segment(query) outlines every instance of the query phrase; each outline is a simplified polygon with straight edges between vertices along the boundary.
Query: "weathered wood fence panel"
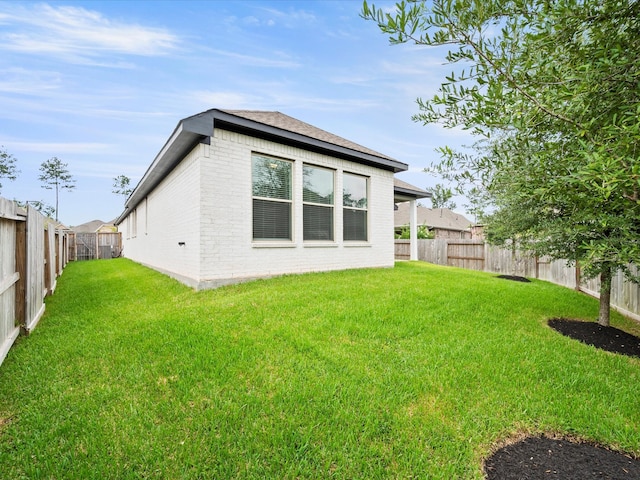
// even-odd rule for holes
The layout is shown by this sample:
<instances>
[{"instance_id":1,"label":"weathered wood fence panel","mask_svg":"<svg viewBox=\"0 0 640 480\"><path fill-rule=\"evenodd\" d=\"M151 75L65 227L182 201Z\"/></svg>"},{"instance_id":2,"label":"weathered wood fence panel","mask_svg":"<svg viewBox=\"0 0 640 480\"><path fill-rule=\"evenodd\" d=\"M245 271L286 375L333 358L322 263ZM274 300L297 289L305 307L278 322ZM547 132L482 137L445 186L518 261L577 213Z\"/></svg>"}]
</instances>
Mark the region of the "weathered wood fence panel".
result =
<instances>
[{"instance_id":1,"label":"weathered wood fence panel","mask_svg":"<svg viewBox=\"0 0 640 480\"><path fill-rule=\"evenodd\" d=\"M45 309L44 299L49 290L45 278L46 263L45 246L45 218L34 209L28 206L25 243L26 244L25 295L24 299L25 305L24 328L27 333L33 330L39 321L43 314Z\"/></svg>"},{"instance_id":2,"label":"weathered wood fence panel","mask_svg":"<svg viewBox=\"0 0 640 480\"><path fill-rule=\"evenodd\" d=\"M20 278L16 268L16 244L17 232L16 223L25 220L18 217L16 204L0 197L0 327L0 362L1 364L20 332L20 326L16 314L16 285Z\"/></svg>"},{"instance_id":3,"label":"weathered wood fence panel","mask_svg":"<svg viewBox=\"0 0 640 480\"><path fill-rule=\"evenodd\" d=\"M47 294L52 294L55 290L57 282L56 277L56 268L55 229L47 226L45 228L45 282L47 289Z\"/></svg>"},{"instance_id":4,"label":"weathered wood fence panel","mask_svg":"<svg viewBox=\"0 0 640 480\"><path fill-rule=\"evenodd\" d=\"M69 234L68 246L68 255L72 258L76 260L109 259L121 256L122 247L121 232L81 232Z\"/></svg>"},{"instance_id":5,"label":"weathered wood fence panel","mask_svg":"<svg viewBox=\"0 0 640 480\"><path fill-rule=\"evenodd\" d=\"M569 266L566 261L560 260L552 261L546 257L538 258L538 275L533 277L548 281L563 286L579 290L581 285L579 268L578 270L575 266Z\"/></svg>"},{"instance_id":6,"label":"weathered wood fence panel","mask_svg":"<svg viewBox=\"0 0 640 480\"><path fill-rule=\"evenodd\" d=\"M485 244L485 270L488 271L505 275L511 275L527 277L535 277L537 265L536 258L529 257L524 255L518 250L499 248Z\"/></svg>"},{"instance_id":7,"label":"weathered wood fence panel","mask_svg":"<svg viewBox=\"0 0 640 480\"><path fill-rule=\"evenodd\" d=\"M32 207L22 208L12 201L0 197L0 365L20 332L28 334L37 324L45 310L44 297L55 290L56 280L68 262L67 247L68 243L66 230L59 229L53 224L46 225L46 219Z\"/></svg>"},{"instance_id":8,"label":"weathered wood fence panel","mask_svg":"<svg viewBox=\"0 0 640 480\"><path fill-rule=\"evenodd\" d=\"M79 261L84 260L97 259L97 248L96 235L93 233L76 233L75 236L76 258Z\"/></svg>"},{"instance_id":9,"label":"weathered wood fence panel","mask_svg":"<svg viewBox=\"0 0 640 480\"><path fill-rule=\"evenodd\" d=\"M598 298L600 283L598 279L587 280L581 277L580 269L569 265L563 260L550 261L547 257L531 257L517 250L500 248L474 240L446 239L435 239L431 240L418 240L418 259L427 262L508 275L514 275L545 280L560 285L582 291ZM625 280L624 275L619 271L612 280L612 293L611 300L612 306L627 316L640 320L640 286ZM409 240L396 240L396 260L408 259ZM637 268L632 266L633 271L638 272Z\"/></svg>"},{"instance_id":10,"label":"weathered wood fence panel","mask_svg":"<svg viewBox=\"0 0 640 480\"><path fill-rule=\"evenodd\" d=\"M485 270L485 247L484 242L479 242L475 240L452 239L447 241L446 259L448 265L463 268L477 270Z\"/></svg>"},{"instance_id":11,"label":"weathered wood fence panel","mask_svg":"<svg viewBox=\"0 0 640 480\"><path fill-rule=\"evenodd\" d=\"M618 272L612 277L611 296L611 304L622 313L633 318L640 321L640 285L632 283L626 280L622 272ZM600 281L597 277L593 279L585 280L581 280L581 290L595 297L599 297ZM630 266L632 273L638 275L638 268L635 266Z\"/></svg>"},{"instance_id":12,"label":"weathered wood fence panel","mask_svg":"<svg viewBox=\"0 0 640 480\"><path fill-rule=\"evenodd\" d=\"M98 248L98 259L107 259L119 257L122 249L121 232L97 232Z\"/></svg>"},{"instance_id":13,"label":"weathered wood fence panel","mask_svg":"<svg viewBox=\"0 0 640 480\"><path fill-rule=\"evenodd\" d=\"M410 240L403 239L395 240L395 260L410 260Z\"/></svg>"}]
</instances>

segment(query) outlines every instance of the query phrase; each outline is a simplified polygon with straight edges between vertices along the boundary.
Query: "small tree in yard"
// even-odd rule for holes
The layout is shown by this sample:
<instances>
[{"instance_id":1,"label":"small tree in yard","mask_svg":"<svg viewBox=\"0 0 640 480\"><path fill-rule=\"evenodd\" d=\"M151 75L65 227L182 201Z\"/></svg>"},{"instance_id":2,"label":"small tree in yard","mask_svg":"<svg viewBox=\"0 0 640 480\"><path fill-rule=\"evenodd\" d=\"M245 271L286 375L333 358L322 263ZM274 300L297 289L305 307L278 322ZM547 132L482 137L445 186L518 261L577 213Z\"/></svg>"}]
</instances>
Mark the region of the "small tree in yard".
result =
<instances>
[{"instance_id":1,"label":"small tree in yard","mask_svg":"<svg viewBox=\"0 0 640 480\"><path fill-rule=\"evenodd\" d=\"M538 254L580 262L585 275L601 279L599 324L609 325L612 274L621 269L632 282L640 279L628 265L640 263L640 159L640 2L633 0L436 0L398 3L392 13L364 2L362 17L375 21L392 42L449 47L446 60L458 68L441 83L439 93L429 100L418 100L420 111L413 119L425 123L438 123L451 128L461 126L478 138L472 153L461 153L447 147L440 148L441 161L435 166L448 180L481 188L494 205L494 213L485 219L488 237L497 244L509 239Z\"/></svg>"},{"instance_id":2,"label":"small tree in yard","mask_svg":"<svg viewBox=\"0 0 640 480\"><path fill-rule=\"evenodd\" d=\"M130 178L124 175L119 175L113 179L112 193L122 195L126 198L132 193L133 189L130 185Z\"/></svg>"},{"instance_id":3,"label":"small tree in yard","mask_svg":"<svg viewBox=\"0 0 640 480\"><path fill-rule=\"evenodd\" d=\"M15 157L6 151L4 147L0 147L0 179L5 178L12 181L16 179L19 172L16 167L16 161ZM3 186L0 182L0 188Z\"/></svg>"},{"instance_id":4,"label":"small tree in yard","mask_svg":"<svg viewBox=\"0 0 640 480\"><path fill-rule=\"evenodd\" d=\"M434 209L445 208L453 210L457 207L456 203L452 201L453 193L451 189L441 184L436 184L435 187L426 188L427 192L431 193L432 206Z\"/></svg>"},{"instance_id":5,"label":"small tree in yard","mask_svg":"<svg viewBox=\"0 0 640 480\"><path fill-rule=\"evenodd\" d=\"M52 157L52 158L42 163L40 167L41 173L38 178L43 183L42 187L46 189L55 189L56 198L55 205L55 220L59 221L59 194L60 190L65 189L70 191L75 188L75 180L67 169L68 165L56 157Z\"/></svg>"}]
</instances>

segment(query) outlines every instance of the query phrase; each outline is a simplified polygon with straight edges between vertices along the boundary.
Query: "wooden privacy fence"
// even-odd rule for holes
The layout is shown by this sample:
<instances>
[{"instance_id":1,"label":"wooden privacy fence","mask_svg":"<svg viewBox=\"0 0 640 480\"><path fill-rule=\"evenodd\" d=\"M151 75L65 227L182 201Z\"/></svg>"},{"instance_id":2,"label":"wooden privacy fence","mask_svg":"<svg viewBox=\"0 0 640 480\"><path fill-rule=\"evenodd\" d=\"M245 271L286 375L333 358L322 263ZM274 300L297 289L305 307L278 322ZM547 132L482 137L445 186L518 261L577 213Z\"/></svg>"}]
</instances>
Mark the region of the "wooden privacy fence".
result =
<instances>
[{"instance_id":1,"label":"wooden privacy fence","mask_svg":"<svg viewBox=\"0 0 640 480\"><path fill-rule=\"evenodd\" d=\"M103 232L81 233L75 233L71 232L69 235L69 256L71 260L111 259L121 256L122 250L121 232Z\"/></svg>"},{"instance_id":2,"label":"wooden privacy fence","mask_svg":"<svg viewBox=\"0 0 640 480\"><path fill-rule=\"evenodd\" d=\"M520 251L492 246L482 241L454 239L435 239L431 240L418 240L418 259L427 262L507 275L513 275L544 280L581 291L599 298L600 279L584 279L576 266L568 266L564 260L552 261L545 257L535 257L529 256ZM622 272L617 272L612 281L611 305L625 315L640 321L640 286L626 281ZM410 240L395 240L395 252L397 260L408 260L410 256ZM633 270L637 272L637 268L632 266Z\"/></svg>"},{"instance_id":3,"label":"wooden privacy fence","mask_svg":"<svg viewBox=\"0 0 640 480\"><path fill-rule=\"evenodd\" d=\"M32 207L22 208L12 201L0 197L0 365L20 333L27 334L35 327L45 310L44 298L55 290L57 278L62 272L68 261L68 232L51 224L47 224L45 217Z\"/></svg>"}]
</instances>

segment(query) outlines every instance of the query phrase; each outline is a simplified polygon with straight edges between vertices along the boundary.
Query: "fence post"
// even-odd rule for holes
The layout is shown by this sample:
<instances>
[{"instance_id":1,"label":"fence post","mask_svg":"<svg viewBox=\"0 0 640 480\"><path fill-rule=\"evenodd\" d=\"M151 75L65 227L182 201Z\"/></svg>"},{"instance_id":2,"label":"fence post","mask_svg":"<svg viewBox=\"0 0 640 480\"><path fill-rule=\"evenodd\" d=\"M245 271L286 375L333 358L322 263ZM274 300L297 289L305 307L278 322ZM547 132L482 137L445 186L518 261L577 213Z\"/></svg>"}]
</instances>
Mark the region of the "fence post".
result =
<instances>
[{"instance_id":1,"label":"fence post","mask_svg":"<svg viewBox=\"0 0 640 480\"><path fill-rule=\"evenodd\" d=\"M16 239L15 266L16 272L20 275L15 287L15 326L20 326L24 328L26 321L26 294L27 258L26 243L27 221L16 221Z\"/></svg>"}]
</instances>

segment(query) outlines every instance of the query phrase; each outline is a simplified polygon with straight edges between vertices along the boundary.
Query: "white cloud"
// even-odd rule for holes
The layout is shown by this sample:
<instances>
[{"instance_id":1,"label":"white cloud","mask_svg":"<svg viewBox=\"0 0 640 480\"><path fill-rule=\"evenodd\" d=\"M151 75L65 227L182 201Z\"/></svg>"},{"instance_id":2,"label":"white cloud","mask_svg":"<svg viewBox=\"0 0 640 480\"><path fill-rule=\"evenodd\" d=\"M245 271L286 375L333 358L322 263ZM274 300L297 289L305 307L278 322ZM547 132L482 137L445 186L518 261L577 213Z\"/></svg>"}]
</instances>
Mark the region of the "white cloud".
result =
<instances>
[{"instance_id":1,"label":"white cloud","mask_svg":"<svg viewBox=\"0 0 640 480\"><path fill-rule=\"evenodd\" d=\"M289 58L280 52L275 52L276 58L269 58L261 56L255 56L237 53L229 51L219 50L212 50L212 53L229 58L233 61L235 66L239 65L259 67L290 68L299 68L302 64ZM282 58L277 58L279 56Z\"/></svg>"},{"instance_id":2,"label":"white cloud","mask_svg":"<svg viewBox=\"0 0 640 480\"><path fill-rule=\"evenodd\" d=\"M309 25L314 23L318 20L314 14L304 10L297 10L293 9L289 11L284 11L274 8L262 8L261 10L265 12L270 18L262 22L269 26L273 26L278 25L287 28L304 28Z\"/></svg>"},{"instance_id":3,"label":"white cloud","mask_svg":"<svg viewBox=\"0 0 640 480\"><path fill-rule=\"evenodd\" d=\"M47 95L49 91L56 90L61 85L61 74L57 72L32 70L28 70L23 68L9 68L4 70L0 70L0 92L15 94L27 94L37 96Z\"/></svg>"},{"instance_id":4,"label":"white cloud","mask_svg":"<svg viewBox=\"0 0 640 480\"><path fill-rule=\"evenodd\" d=\"M242 19L242 21L245 25L250 26L258 26L260 25L260 21L257 17L253 16L247 16ZM233 19L236 20L232 17L230 17L229 20Z\"/></svg>"},{"instance_id":5,"label":"white cloud","mask_svg":"<svg viewBox=\"0 0 640 480\"><path fill-rule=\"evenodd\" d=\"M121 62L101 62L94 59L111 54L147 56L165 55L179 46L180 40L177 36L165 29L149 27L110 20L100 13L79 7L67 6L56 7L45 4L29 6L0 3L0 22L7 26L4 33L0 35L0 48L27 54L53 56L74 63L89 63L93 65L101 65L127 67L128 64Z\"/></svg>"}]
</instances>

